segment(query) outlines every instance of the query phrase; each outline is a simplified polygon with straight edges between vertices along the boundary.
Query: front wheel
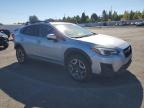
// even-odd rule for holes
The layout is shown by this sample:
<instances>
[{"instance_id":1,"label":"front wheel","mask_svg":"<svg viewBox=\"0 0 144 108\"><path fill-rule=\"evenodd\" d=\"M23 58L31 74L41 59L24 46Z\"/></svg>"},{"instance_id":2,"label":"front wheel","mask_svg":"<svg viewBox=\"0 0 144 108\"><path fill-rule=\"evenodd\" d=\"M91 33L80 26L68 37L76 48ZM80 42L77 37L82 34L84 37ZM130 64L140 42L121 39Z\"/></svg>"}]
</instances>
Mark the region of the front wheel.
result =
<instances>
[{"instance_id":1,"label":"front wheel","mask_svg":"<svg viewBox=\"0 0 144 108\"><path fill-rule=\"evenodd\" d=\"M4 49L8 48L9 44L7 43L4 44Z\"/></svg>"},{"instance_id":2,"label":"front wheel","mask_svg":"<svg viewBox=\"0 0 144 108\"><path fill-rule=\"evenodd\" d=\"M83 81L87 80L90 76L91 70L89 62L82 56L80 55L75 55L73 56L72 56L68 58L66 63L66 67L73 79L77 80L78 81Z\"/></svg>"},{"instance_id":3,"label":"front wheel","mask_svg":"<svg viewBox=\"0 0 144 108\"><path fill-rule=\"evenodd\" d=\"M20 47L19 47L17 48L16 49L16 55L18 62L18 63L22 64L25 63L26 59L26 55L24 49Z\"/></svg>"}]
</instances>

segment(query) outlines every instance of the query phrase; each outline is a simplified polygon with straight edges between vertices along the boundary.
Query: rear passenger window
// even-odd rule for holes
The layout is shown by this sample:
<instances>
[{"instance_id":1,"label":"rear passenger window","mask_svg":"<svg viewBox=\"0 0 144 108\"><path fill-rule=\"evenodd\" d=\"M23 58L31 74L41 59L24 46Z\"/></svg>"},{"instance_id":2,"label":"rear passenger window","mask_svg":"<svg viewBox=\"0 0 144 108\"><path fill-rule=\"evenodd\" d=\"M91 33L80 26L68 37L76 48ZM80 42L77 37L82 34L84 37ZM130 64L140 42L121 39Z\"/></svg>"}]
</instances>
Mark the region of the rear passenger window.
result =
<instances>
[{"instance_id":1,"label":"rear passenger window","mask_svg":"<svg viewBox=\"0 0 144 108\"><path fill-rule=\"evenodd\" d=\"M39 30L40 32L40 26L38 25L31 25L33 26L24 27L26 28L22 29L21 33L26 35L35 36L40 36Z\"/></svg>"}]
</instances>

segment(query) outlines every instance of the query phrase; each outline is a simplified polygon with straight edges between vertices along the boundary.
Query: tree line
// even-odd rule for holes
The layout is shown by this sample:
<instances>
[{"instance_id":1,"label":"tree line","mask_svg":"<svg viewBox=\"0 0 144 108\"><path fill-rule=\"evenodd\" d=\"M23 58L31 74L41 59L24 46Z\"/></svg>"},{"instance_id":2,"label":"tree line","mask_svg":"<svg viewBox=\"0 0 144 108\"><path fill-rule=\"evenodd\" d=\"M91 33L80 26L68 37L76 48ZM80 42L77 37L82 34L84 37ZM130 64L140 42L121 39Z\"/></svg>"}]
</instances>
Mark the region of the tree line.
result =
<instances>
[{"instance_id":1,"label":"tree line","mask_svg":"<svg viewBox=\"0 0 144 108\"><path fill-rule=\"evenodd\" d=\"M115 21L119 21L132 20L143 19L144 21L144 10L142 11L126 11L122 14L119 14L115 11L109 11L103 10L101 15L97 15L96 13L91 14L90 16L86 15L86 13L84 12L80 15L82 16L78 15L72 17L68 16L67 17L65 16L61 19L55 19L49 18L51 19L47 19L44 21L61 21L65 22L80 23L85 23L96 22L100 22ZM29 22L32 23L39 21L38 17L34 15L29 17Z\"/></svg>"},{"instance_id":2,"label":"tree line","mask_svg":"<svg viewBox=\"0 0 144 108\"><path fill-rule=\"evenodd\" d=\"M115 10L114 12L110 11L106 12L108 11L104 10L102 11L102 15L100 16L95 13L91 14L91 16L86 15L84 11L81 16L77 15L78 16L68 17L70 16L66 17L64 16L62 19L62 21L76 23L84 23L95 22L114 21L118 21L131 20L144 19L144 9L141 13L141 11L126 11L122 14L118 14Z\"/></svg>"}]
</instances>

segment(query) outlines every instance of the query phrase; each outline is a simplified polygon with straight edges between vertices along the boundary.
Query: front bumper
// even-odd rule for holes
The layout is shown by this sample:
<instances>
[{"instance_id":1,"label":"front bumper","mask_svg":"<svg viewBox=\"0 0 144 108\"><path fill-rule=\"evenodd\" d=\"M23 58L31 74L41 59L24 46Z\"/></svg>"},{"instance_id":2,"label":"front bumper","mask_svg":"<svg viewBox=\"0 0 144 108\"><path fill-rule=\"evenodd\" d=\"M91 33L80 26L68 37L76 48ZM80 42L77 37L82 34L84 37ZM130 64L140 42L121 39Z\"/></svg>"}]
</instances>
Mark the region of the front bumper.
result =
<instances>
[{"instance_id":1,"label":"front bumper","mask_svg":"<svg viewBox=\"0 0 144 108\"><path fill-rule=\"evenodd\" d=\"M6 38L0 37L0 46L7 46L8 44L8 39Z\"/></svg>"},{"instance_id":2,"label":"front bumper","mask_svg":"<svg viewBox=\"0 0 144 108\"><path fill-rule=\"evenodd\" d=\"M107 74L116 73L120 70L122 69L126 69L130 66L132 59L132 54L128 57L121 56L109 57L110 58L106 57L108 58L100 57L102 58L97 57L93 57L92 60L92 73L99 74Z\"/></svg>"},{"instance_id":3,"label":"front bumper","mask_svg":"<svg viewBox=\"0 0 144 108\"><path fill-rule=\"evenodd\" d=\"M126 70L130 65L132 61L131 58L126 64L122 65L122 68L121 66L119 70L120 71L114 71L113 65L111 64L109 64L101 63L101 74L104 76L111 76L116 74L117 73L123 72L121 71L120 70Z\"/></svg>"}]
</instances>

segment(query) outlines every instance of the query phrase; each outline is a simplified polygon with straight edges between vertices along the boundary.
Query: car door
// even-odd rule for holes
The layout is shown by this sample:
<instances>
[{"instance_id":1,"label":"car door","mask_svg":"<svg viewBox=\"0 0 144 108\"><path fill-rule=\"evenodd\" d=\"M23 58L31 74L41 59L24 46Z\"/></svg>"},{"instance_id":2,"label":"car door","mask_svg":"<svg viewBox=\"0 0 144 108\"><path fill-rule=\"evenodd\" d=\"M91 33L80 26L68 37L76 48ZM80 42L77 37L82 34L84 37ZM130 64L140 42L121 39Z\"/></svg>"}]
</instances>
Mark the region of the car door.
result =
<instances>
[{"instance_id":1,"label":"car door","mask_svg":"<svg viewBox=\"0 0 144 108\"><path fill-rule=\"evenodd\" d=\"M42 24L40 28L41 28L40 30L41 40L40 45L41 43L41 54L43 57L48 59L52 61L61 62L63 61L64 44L65 42L64 40L58 39L58 41L50 40L47 38L48 33L49 34L53 34L57 36L60 34L53 28L49 25L47 24Z\"/></svg>"},{"instance_id":2,"label":"car door","mask_svg":"<svg viewBox=\"0 0 144 108\"><path fill-rule=\"evenodd\" d=\"M39 33L40 29L39 25L30 25L32 26L28 26L24 28L21 32L22 36L21 37L21 43L25 50L28 55L39 55L39 51L40 53L39 49L40 41L40 37Z\"/></svg>"}]
</instances>

